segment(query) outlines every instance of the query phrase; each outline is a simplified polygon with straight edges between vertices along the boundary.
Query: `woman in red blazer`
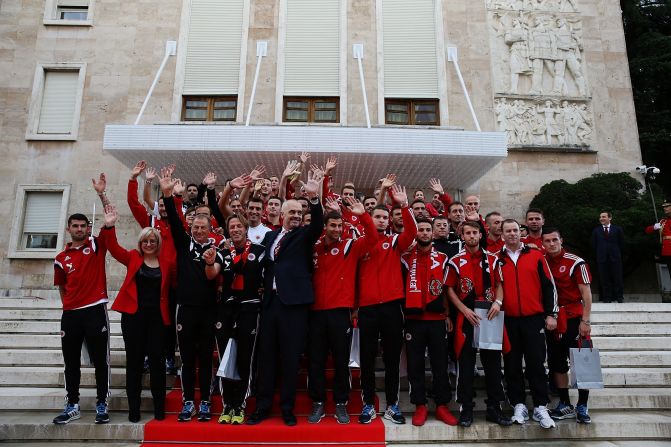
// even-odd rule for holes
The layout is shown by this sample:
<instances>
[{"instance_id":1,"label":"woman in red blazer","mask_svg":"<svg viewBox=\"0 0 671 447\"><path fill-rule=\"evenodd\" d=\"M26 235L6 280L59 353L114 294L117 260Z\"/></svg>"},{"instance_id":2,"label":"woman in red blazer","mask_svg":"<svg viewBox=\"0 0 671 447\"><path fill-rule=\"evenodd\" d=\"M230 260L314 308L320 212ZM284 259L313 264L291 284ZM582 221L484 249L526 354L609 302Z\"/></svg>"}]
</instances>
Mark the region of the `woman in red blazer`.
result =
<instances>
[{"instance_id":1,"label":"woman in red blazer","mask_svg":"<svg viewBox=\"0 0 671 447\"><path fill-rule=\"evenodd\" d=\"M99 237L104 239L109 251L115 259L127 267L126 277L111 308L122 314L121 325L126 353L126 389L129 407L129 420L137 423L140 419L140 409L143 366L145 354L149 356L150 385L154 403L154 417L161 421L165 416L165 391L166 387L164 353L164 327L170 324L169 304L168 297L170 282L171 262L158 256L161 249L161 236L157 229L149 227L145 228L140 232L137 249L127 250L118 244L114 226L118 217L117 209L111 204L105 207L105 222Z\"/></svg>"}]
</instances>

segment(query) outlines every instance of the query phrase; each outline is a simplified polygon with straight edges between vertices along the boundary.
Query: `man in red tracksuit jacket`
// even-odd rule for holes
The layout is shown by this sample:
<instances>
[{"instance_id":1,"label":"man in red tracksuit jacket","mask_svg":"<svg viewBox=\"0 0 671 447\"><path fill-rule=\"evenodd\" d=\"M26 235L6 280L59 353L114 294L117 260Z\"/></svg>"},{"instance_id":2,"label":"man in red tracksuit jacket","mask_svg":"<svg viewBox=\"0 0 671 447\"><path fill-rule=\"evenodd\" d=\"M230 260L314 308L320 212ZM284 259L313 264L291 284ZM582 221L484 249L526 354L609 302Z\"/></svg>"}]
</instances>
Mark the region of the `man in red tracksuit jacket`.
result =
<instances>
[{"instance_id":1,"label":"man in red tracksuit jacket","mask_svg":"<svg viewBox=\"0 0 671 447\"><path fill-rule=\"evenodd\" d=\"M314 268L313 277L313 287L315 299L309 314L309 327L307 348L309 360L308 375L308 391L313 403L312 411L307 421L311 423L317 423L325 416L326 388L326 378L325 374L327 355L331 352L333 359L335 376L333 383L333 394L336 405L335 416L338 423L343 424L349 423L350 419L346 407L350 390L349 360L351 325L351 312L355 304L355 289L358 260L374 247L377 241L376 228L371 217L367 214L361 202L350 199L344 199L350 202L352 215L357 216L365 227L366 236L355 239L342 237L345 221L340 213L332 211L325 215L325 233L314 246L313 255Z\"/></svg>"},{"instance_id":2,"label":"man in red tracksuit jacket","mask_svg":"<svg viewBox=\"0 0 671 447\"><path fill-rule=\"evenodd\" d=\"M375 401L375 360L378 350L378 339L381 339L385 369L385 388L387 408L384 417L394 423L403 424L405 420L398 407L399 373L400 354L402 349L404 321L402 307L405 292L401 267L401 256L413 243L416 233L416 225L408 204L405 188L395 185L391 189L391 195L394 201L402 207L404 229L402 233L393 235L385 235L386 230L389 226L389 210L384 206L377 206L373 209L372 217L376 227L378 240L374 248L362 258L359 266L358 285L358 318L360 338L361 383L363 396L363 408L358 422L368 424L376 417Z\"/></svg>"},{"instance_id":3,"label":"man in red tracksuit jacket","mask_svg":"<svg viewBox=\"0 0 671 447\"><path fill-rule=\"evenodd\" d=\"M528 247L520 241L520 224L513 219L505 219L502 224L505 245L500 253L497 265L498 284L496 299L502 301L505 314L505 327L511 346L510 352L504 356L504 372L510 404L514 406L513 422L523 424L529 417L525 403L526 399L522 364L523 358L534 406L533 419L546 429L555 426L546 406L549 401L547 383L544 364L546 356L545 330L553 331L557 324L557 294L552 276L548 265L540 250Z\"/></svg>"}]
</instances>

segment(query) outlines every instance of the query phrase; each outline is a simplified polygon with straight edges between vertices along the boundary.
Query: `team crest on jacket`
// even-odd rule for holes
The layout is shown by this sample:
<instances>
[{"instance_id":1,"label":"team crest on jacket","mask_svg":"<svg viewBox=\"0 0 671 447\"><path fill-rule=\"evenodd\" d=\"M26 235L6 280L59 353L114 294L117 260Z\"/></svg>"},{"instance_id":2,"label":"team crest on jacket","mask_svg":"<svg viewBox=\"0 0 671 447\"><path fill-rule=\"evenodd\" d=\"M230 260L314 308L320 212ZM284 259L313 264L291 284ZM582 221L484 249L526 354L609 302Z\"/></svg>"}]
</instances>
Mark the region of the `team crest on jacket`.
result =
<instances>
[{"instance_id":1,"label":"team crest on jacket","mask_svg":"<svg viewBox=\"0 0 671 447\"><path fill-rule=\"evenodd\" d=\"M177 324L176 326L176 330L179 331L183 330L182 329L182 325L181 324Z\"/></svg>"},{"instance_id":2,"label":"team crest on jacket","mask_svg":"<svg viewBox=\"0 0 671 447\"><path fill-rule=\"evenodd\" d=\"M91 253L91 249L88 247L87 247L82 250L84 251L82 251L84 255L87 255Z\"/></svg>"},{"instance_id":3,"label":"team crest on jacket","mask_svg":"<svg viewBox=\"0 0 671 447\"><path fill-rule=\"evenodd\" d=\"M439 296L442 292L442 282L436 279L432 279L429 285L429 287L430 293L435 296Z\"/></svg>"},{"instance_id":4,"label":"team crest on jacket","mask_svg":"<svg viewBox=\"0 0 671 447\"><path fill-rule=\"evenodd\" d=\"M216 322L215 326L217 330L218 329L221 329L223 325L222 324L221 322Z\"/></svg>"},{"instance_id":5,"label":"team crest on jacket","mask_svg":"<svg viewBox=\"0 0 671 447\"><path fill-rule=\"evenodd\" d=\"M411 341L412 337L412 334L408 332L408 333L405 334L405 338L407 341Z\"/></svg>"},{"instance_id":6,"label":"team crest on jacket","mask_svg":"<svg viewBox=\"0 0 671 447\"><path fill-rule=\"evenodd\" d=\"M562 265L561 267L560 265L559 271L560 273L564 273L566 270L567 269L566 266Z\"/></svg>"},{"instance_id":7,"label":"team crest on jacket","mask_svg":"<svg viewBox=\"0 0 671 447\"><path fill-rule=\"evenodd\" d=\"M253 261L257 258L256 257L253 253L249 253L247 257L248 261Z\"/></svg>"},{"instance_id":8,"label":"team crest on jacket","mask_svg":"<svg viewBox=\"0 0 671 447\"><path fill-rule=\"evenodd\" d=\"M471 279L464 277L463 276L460 280L460 289L462 293L466 294L470 293L473 288L473 283Z\"/></svg>"},{"instance_id":9,"label":"team crest on jacket","mask_svg":"<svg viewBox=\"0 0 671 447\"><path fill-rule=\"evenodd\" d=\"M338 255L339 251L340 250L336 247L332 249L330 253L334 256Z\"/></svg>"},{"instance_id":10,"label":"team crest on jacket","mask_svg":"<svg viewBox=\"0 0 671 447\"><path fill-rule=\"evenodd\" d=\"M385 250L389 249L390 245L388 242L384 242L382 245L382 248Z\"/></svg>"}]
</instances>

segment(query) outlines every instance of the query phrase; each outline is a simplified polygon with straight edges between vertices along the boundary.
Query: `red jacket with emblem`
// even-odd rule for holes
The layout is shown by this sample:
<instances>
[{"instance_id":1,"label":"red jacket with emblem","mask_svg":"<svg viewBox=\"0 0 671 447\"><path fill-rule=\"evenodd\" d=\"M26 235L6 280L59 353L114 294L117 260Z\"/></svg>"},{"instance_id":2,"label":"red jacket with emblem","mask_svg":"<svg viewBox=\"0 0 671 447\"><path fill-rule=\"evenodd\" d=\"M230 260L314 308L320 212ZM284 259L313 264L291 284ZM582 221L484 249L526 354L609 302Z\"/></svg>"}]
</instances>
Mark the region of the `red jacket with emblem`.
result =
<instances>
[{"instance_id":1,"label":"red jacket with emblem","mask_svg":"<svg viewBox=\"0 0 671 447\"><path fill-rule=\"evenodd\" d=\"M416 224L408 206L402 208L404 231L396 235L388 235L377 233L378 240L374 247L360 260L358 279L358 306L361 307L383 303L404 298L405 292L401 267L401 255L413 244L417 231Z\"/></svg>"},{"instance_id":2,"label":"red jacket with emblem","mask_svg":"<svg viewBox=\"0 0 671 447\"><path fill-rule=\"evenodd\" d=\"M315 300L311 310L323 310L339 308L353 308L355 304L356 273L359 259L375 246L376 240L376 229L371 217L366 213L361 216L360 220L365 227L368 235L357 239L342 239L332 244L328 245L323 235L314 246L313 257L314 262L313 287Z\"/></svg>"}]
</instances>

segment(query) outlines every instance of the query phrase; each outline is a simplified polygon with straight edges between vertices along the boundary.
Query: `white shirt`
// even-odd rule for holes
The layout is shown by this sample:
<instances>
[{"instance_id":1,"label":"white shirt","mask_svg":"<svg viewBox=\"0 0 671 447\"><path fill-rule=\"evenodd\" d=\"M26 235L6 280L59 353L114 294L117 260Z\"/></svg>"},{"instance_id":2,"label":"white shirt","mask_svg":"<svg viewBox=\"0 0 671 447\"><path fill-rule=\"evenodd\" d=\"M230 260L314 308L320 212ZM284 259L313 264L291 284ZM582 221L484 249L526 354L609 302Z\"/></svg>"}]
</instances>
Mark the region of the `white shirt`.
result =
<instances>
[{"instance_id":1,"label":"white shirt","mask_svg":"<svg viewBox=\"0 0 671 447\"><path fill-rule=\"evenodd\" d=\"M503 246L506 252L515 265L517 264L517 261L520 255L523 248L524 248L524 244L522 243L521 243L518 249L514 251L510 250L507 246Z\"/></svg>"},{"instance_id":2,"label":"white shirt","mask_svg":"<svg viewBox=\"0 0 671 447\"><path fill-rule=\"evenodd\" d=\"M267 232L272 230L266 226L262 224L260 224L255 227L248 227L248 238L251 242L259 244L262 242L264 237Z\"/></svg>"}]
</instances>

